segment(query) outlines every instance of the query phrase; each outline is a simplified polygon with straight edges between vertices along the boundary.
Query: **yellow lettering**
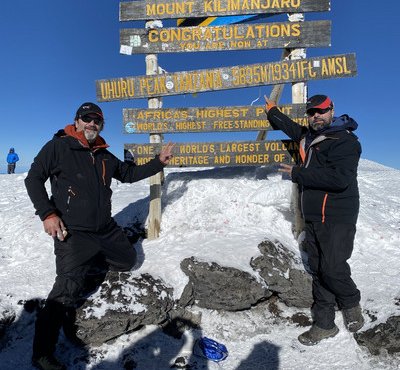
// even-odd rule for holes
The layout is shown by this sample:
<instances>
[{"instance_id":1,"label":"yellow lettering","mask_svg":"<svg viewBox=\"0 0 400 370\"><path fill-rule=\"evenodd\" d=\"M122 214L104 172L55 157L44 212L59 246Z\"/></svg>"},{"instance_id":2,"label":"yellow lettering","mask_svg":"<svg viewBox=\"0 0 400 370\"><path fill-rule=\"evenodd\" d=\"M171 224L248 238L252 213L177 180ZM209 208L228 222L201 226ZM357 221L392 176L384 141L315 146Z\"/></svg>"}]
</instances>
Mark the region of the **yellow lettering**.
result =
<instances>
[{"instance_id":1,"label":"yellow lettering","mask_svg":"<svg viewBox=\"0 0 400 370\"><path fill-rule=\"evenodd\" d=\"M220 12L230 12L242 10L242 11L253 10L286 9L297 8L301 5L301 0L228 0L224 1L220 0L205 0L203 9L205 13Z\"/></svg>"},{"instance_id":2,"label":"yellow lettering","mask_svg":"<svg viewBox=\"0 0 400 370\"><path fill-rule=\"evenodd\" d=\"M214 157L214 164L229 164L231 161L231 157L228 155L219 155Z\"/></svg>"},{"instance_id":3,"label":"yellow lettering","mask_svg":"<svg viewBox=\"0 0 400 370\"><path fill-rule=\"evenodd\" d=\"M193 12L193 7L194 1L182 1L182 2L150 4L146 4L146 15L151 16L155 16L156 19L158 15L178 15L185 14Z\"/></svg>"},{"instance_id":4,"label":"yellow lettering","mask_svg":"<svg viewBox=\"0 0 400 370\"><path fill-rule=\"evenodd\" d=\"M332 76L345 74L349 74L352 72L347 69L347 66L345 57L337 57L333 58L323 59L321 61L321 72L322 76Z\"/></svg>"},{"instance_id":5,"label":"yellow lettering","mask_svg":"<svg viewBox=\"0 0 400 370\"><path fill-rule=\"evenodd\" d=\"M100 88L101 96L103 100L110 100L122 98L130 98L134 97L135 93L134 80L127 80L121 79L117 80L102 82L104 81L100 82Z\"/></svg>"},{"instance_id":6,"label":"yellow lettering","mask_svg":"<svg viewBox=\"0 0 400 370\"><path fill-rule=\"evenodd\" d=\"M269 154L243 154L241 155L236 155L235 158L235 164L264 164L269 163Z\"/></svg>"}]
</instances>

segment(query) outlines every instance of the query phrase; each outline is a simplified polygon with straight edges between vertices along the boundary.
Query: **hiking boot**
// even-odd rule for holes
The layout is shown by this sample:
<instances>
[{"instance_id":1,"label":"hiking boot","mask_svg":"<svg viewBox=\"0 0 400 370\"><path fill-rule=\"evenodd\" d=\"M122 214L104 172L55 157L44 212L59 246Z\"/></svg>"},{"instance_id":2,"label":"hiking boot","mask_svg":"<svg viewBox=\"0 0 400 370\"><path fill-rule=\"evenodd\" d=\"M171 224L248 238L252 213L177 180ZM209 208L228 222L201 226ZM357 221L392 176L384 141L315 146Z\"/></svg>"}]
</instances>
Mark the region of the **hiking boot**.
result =
<instances>
[{"instance_id":1,"label":"hiking boot","mask_svg":"<svg viewBox=\"0 0 400 370\"><path fill-rule=\"evenodd\" d=\"M89 346L77 336L76 332L76 328L75 326L69 327L65 325L64 324L63 330L65 338L74 346L78 348L86 348Z\"/></svg>"},{"instance_id":2,"label":"hiking boot","mask_svg":"<svg viewBox=\"0 0 400 370\"><path fill-rule=\"evenodd\" d=\"M347 309L342 309L342 312L344 320L345 325L348 330L353 333L356 332L362 328L364 324L364 319L360 305Z\"/></svg>"},{"instance_id":3,"label":"hiking boot","mask_svg":"<svg viewBox=\"0 0 400 370\"><path fill-rule=\"evenodd\" d=\"M69 334L70 335L65 335L66 338L69 342L71 344L75 347L80 349L84 349L89 347L88 344L81 340L78 336Z\"/></svg>"},{"instance_id":4,"label":"hiking boot","mask_svg":"<svg viewBox=\"0 0 400 370\"><path fill-rule=\"evenodd\" d=\"M301 344L305 345L310 346L314 345L318 343L322 340L328 338L333 337L337 335L339 331L338 327L336 325L331 329L324 329L320 328L314 324L313 324L310 330L307 331L299 335L298 339Z\"/></svg>"},{"instance_id":5,"label":"hiking boot","mask_svg":"<svg viewBox=\"0 0 400 370\"><path fill-rule=\"evenodd\" d=\"M73 345L76 347L81 348L85 348L87 347L86 343L81 340L77 335L78 326L76 324L76 312L75 308L69 308L67 309L66 310L65 315L62 326L65 338Z\"/></svg>"},{"instance_id":6,"label":"hiking boot","mask_svg":"<svg viewBox=\"0 0 400 370\"><path fill-rule=\"evenodd\" d=\"M41 370L67 370L67 368L62 364L53 356L41 356L43 357L36 358L32 358L32 365Z\"/></svg>"}]
</instances>

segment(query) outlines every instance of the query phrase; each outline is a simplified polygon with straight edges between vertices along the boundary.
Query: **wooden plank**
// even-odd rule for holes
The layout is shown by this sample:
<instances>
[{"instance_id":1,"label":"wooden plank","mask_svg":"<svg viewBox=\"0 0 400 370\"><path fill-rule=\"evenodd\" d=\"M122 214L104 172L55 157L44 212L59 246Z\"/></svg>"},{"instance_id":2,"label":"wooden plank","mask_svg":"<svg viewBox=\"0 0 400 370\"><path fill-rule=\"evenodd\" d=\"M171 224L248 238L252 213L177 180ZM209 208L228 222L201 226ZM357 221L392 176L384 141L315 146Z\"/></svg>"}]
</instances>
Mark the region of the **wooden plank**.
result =
<instances>
[{"instance_id":1,"label":"wooden plank","mask_svg":"<svg viewBox=\"0 0 400 370\"><path fill-rule=\"evenodd\" d=\"M127 77L96 81L96 95L99 102L162 96L241 88L253 86L272 85L284 83L324 79L351 77L356 75L357 71L355 53L347 54L275 62L227 67L171 73L166 73L161 75L147 76Z\"/></svg>"},{"instance_id":2,"label":"wooden plank","mask_svg":"<svg viewBox=\"0 0 400 370\"><path fill-rule=\"evenodd\" d=\"M281 13L296 13L330 11L330 0L228 0L147 0L145 1L136 1L120 2L119 17L120 21L159 19L220 16L268 13L272 14Z\"/></svg>"},{"instance_id":3,"label":"wooden plank","mask_svg":"<svg viewBox=\"0 0 400 370\"><path fill-rule=\"evenodd\" d=\"M176 143L173 152L173 157L169 163L169 167L203 167L226 166L256 166L283 163L296 163L293 161L298 159L298 144L290 140L279 140L275 141L253 141L239 142L185 143ZM135 162L138 165L146 163L161 151L161 145L151 144L125 144L124 148L131 151L134 156Z\"/></svg>"},{"instance_id":4,"label":"wooden plank","mask_svg":"<svg viewBox=\"0 0 400 370\"><path fill-rule=\"evenodd\" d=\"M264 106L233 106L229 107L180 108L148 109L123 109L123 129L125 134L173 133L206 132L222 132L245 131L273 130L268 120L264 110ZM283 105L278 108L301 125L307 125L307 120L305 113L305 104L297 104L293 105Z\"/></svg>"},{"instance_id":5,"label":"wooden plank","mask_svg":"<svg viewBox=\"0 0 400 370\"><path fill-rule=\"evenodd\" d=\"M309 22L284 22L245 24L236 24L219 26L197 27L180 27L145 29L130 28L120 30L120 37L121 53L130 55L135 54L187 52L216 51L253 50L283 48L310 47L319 47L330 46L331 40L331 21L311 21Z\"/></svg>"}]
</instances>

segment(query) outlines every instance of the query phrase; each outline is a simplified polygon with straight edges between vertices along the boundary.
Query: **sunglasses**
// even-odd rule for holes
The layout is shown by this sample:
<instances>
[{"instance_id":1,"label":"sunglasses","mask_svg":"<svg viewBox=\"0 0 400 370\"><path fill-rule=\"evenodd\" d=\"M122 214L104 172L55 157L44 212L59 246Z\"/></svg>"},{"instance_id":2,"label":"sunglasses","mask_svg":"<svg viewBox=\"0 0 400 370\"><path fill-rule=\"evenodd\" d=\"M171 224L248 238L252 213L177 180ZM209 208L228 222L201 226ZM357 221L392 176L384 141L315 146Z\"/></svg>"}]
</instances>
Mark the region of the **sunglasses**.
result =
<instances>
[{"instance_id":1,"label":"sunglasses","mask_svg":"<svg viewBox=\"0 0 400 370\"><path fill-rule=\"evenodd\" d=\"M101 118L91 116L87 115L83 116L80 116L80 118L83 122L88 123L90 123L92 121L97 125L102 125L104 122L105 121Z\"/></svg>"},{"instance_id":2,"label":"sunglasses","mask_svg":"<svg viewBox=\"0 0 400 370\"><path fill-rule=\"evenodd\" d=\"M332 108L329 107L324 109L316 108L312 108L307 111L307 115L310 117L312 117L317 113L321 115L322 114L324 114L330 111Z\"/></svg>"}]
</instances>

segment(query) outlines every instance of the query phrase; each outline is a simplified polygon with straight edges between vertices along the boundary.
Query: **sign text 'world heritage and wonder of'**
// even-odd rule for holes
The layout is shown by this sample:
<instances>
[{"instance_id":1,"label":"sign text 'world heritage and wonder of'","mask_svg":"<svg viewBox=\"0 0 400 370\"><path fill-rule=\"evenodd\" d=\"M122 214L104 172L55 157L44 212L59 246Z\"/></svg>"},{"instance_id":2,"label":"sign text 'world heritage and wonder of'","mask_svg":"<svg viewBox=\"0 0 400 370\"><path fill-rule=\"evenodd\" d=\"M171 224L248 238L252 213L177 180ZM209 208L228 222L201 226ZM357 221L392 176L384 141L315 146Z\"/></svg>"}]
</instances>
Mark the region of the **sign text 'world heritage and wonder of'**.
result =
<instances>
[{"instance_id":1,"label":"sign text 'world heritage and wonder of'","mask_svg":"<svg viewBox=\"0 0 400 370\"><path fill-rule=\"evenodd\" d=\"M176 143L173 152L173 156L169 162L169 167L190 167L239 166L266 165L284 163L293 163L298 160L298 144L290 140L275 141L256 141L238 142ZM156 154L160 153L163 144L125 144L124 149L132 153L134 160L137 165L144 164L153 159Z\"/></svg>"}]
</instances>

